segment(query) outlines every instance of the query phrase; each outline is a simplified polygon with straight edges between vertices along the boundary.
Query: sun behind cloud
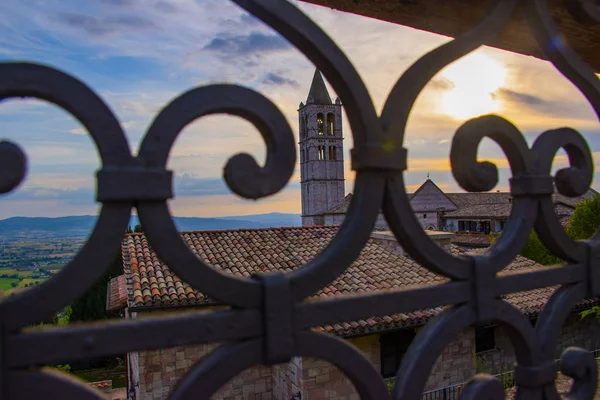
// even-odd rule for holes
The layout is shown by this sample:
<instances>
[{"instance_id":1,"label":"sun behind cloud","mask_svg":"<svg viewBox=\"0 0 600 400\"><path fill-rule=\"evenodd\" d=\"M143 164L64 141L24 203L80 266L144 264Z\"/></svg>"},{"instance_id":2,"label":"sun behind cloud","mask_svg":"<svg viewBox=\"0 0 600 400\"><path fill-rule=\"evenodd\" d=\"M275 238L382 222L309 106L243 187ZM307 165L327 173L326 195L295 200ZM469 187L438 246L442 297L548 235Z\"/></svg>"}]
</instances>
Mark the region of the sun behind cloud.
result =
<instances>
[{"instance_id":1,"label":"sun behind cloud","mask_svg":"<svg viewBox=\"0 0 600 400\"><path fill-rule=\"evenodd\" d=\"M461 120L488 113L499 111L501 107L501 103L493 94L505 84L507 72L502 64L484 53L473 53L453 63L439 74L452 83L453 87L442 94L439 101L440 111Z\"/></svg>"}]
</instances>

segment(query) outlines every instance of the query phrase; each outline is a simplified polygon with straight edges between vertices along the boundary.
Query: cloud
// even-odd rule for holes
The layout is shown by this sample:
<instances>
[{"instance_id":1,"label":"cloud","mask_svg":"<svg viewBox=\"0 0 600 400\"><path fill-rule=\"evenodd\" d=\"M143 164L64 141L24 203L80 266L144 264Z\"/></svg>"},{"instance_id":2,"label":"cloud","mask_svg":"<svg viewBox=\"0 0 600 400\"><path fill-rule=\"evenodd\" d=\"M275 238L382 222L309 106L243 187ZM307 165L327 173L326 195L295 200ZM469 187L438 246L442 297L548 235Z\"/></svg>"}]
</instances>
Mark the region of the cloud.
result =
<instances>
[{"instance_id":1,"label":"cloud","mask_svg":"<svg viewBox=\"0 0 600 400\"><path fill-rule=\"evenodd\" d=\"M245 13L243 13L240 17L240 21L243 23L247 25L256 25L260 24L261 21L255 17L249 14Z\"/></svg>"},{"instance_id":2,"label":"cloud","mask_svg":"<svg viewBox=\"0 0 600 400\"><path fill-rule=\"evenodd\" d=\"M176 196L196 196L217 195L230 194L231 192L226 185L223 179L219 178L199 178L186 173L175 177L174 187Z\"/></svg>"},{"instance_id":3,"label":"cloud","mask_svg":"<svg viewBox=\"0 0 600 400\"><path fill-rule=\"evenodd\" d=\"M275 73L268 73L264 79L262 84L271 85L281 86L284 85L289 85L294 87L298 87L300 85L299 84L296 80L287 78Z\"/></svg>"},{"instance_id":4,"label":"cloud","mask_svg":"<svg viewBox=\"0 0 600 400\"><path fill-rule=\"evenodd\" d=\"M222 178L217 178L211 177L205 178L197 177L192 174L185 173L174 178L174 192L177 197L195 197L221 195L228 195L232 193ZM286 188L290 188L299 187L299 184L295 184L291 181Z\"/></svg>"},{"instance_id":5,"label":"cloud","mask_svg":"<svg viewBox=\"0 0 600 400\"><path fill-rule=\"evenodd\" d=\"M215 37L202 49L228 55L248 55L263 52L274 52L286 50L291 48L291 44L278 35L273 35L257 32L253 32L248 35L244 35L227 37Z\"/></svg>"},{"instance_id":6,"label":"cloud","mask_svg":"<svg viewBox=\"0 0 600 400\"><path fill-rule=\"evenodd\" d=\"M136 0L100 0L104 3L114 6L130 6L136 3L138 1Z\"/></svg>"},{"instance_id":7,"label":"cloud","mask_svg":"<svg viewBox=\"0 0 600 400\"><path fill-rule=\"evenodd\" d=\"M560 124L581 128L583 124L597 126L597 121L590 105L583 99L570 96L550 97L534 95L524 92L505 88L501 88L494 96L499 98L509 110L516 112L523 116L536 117L541 120L539 125L543 126L547 126L550 120L554 120L552 124L559 123L557 120L565 120Z\"/></svg>"},{"instance_id":8,"label":"cloud","mask_svg":"<svg viewBox=\"0 0 600 400\"><path fill-rule=\"evenodd\" d=\"M54 187L40 186L31 186L22 188L3 196L2 200L23 201L59 201L68 206L87 206L95 203L96 189L88 187L83 187L71 189L66 189ZM185 174L175 176L173 185L176 198L183 197L191 197L198 198L208 196L219 196L228 195L233 196L231 191L222 178L218 177L199 178L191 174L183 173ZM284 190L297 190L299 187L299 182L290 182Z\"/></svg>"},{"instance_id":9,"label":"cloud","mask_svg":"<svg viewBox=\"0 0 600 400\"><path fill-rule=\"evenodd\" d=\"M433 79L429 82L429 83L427 87L434 90L444 91L452 89L456 86L455 85L454 83L448 79L444 77L438 77Z\"/></svg>"},{"instance_id":10,"label":"cloud","mask_svg":"<svg viewBox=\"0 0 600 400\"><path fill-rule=\"evenodd\" d=\"M76 128L70 129L67 132L74 135L88 135L89 133L87 129L80 127ZM124 121L126 122L121 122L120 124L124 131L125 130L130 129L136 125L136 121Z\"/></svg>"},{"instance_id":11,"label":"cloud","mask_svg":"<svg viewBox=\"0 0 600 400\"><path fill-rule=\"evenodd\" d=\"M69 130L68 129L68 133L76 135L87 135L88 133L88 131L86 129L82 128L74 128Z\"/></svg>"},{"instance_id":12,"label":"cloud","mask_svg":"<svg viewBox=\"0 0 600 400\"><path fill-rule=\"evenodd\" d=\"M136 15L129 15L107 16L102 18L76 13L63 13L58 16L60 21L70 27L84 31L93 36L104 36L119 31L125 30L144 31L158 29L153 21Z\"/></svg>"},{"instance_id":13,"label":"cloud","mask_svg":"<svg viewBox=\"0 0 600 400\"><path fill-rule=\"evenodd\" d=\"M164 1L158 1L155 5L156 10L160 11L165 13L172 14L179 12L179 9L175 4Z\"/></svg>"},{"instance_id":14,"label":"cloud","mask_svg":"<svg viewBox=\"0 0 600 400\"><path fill-rule=\"evenodd\" d=\"M502 100L521 104L525 104L531 106L535 106L537 107L545 105L549 103L540 97L534 95L518 92L514 90L503 88L501 88L497 94L492 94L492 97L500 97Z\"/></svg>"},{"instance_id":15,"label":"cloud","mask_svg":"<svg viewBox=\"0 0 600 400\"><path fill-rule=\"evenodd\" d=\"M52 200L59 200L69 206L75 206L90 205L95 202L95 189L91 188L63 189L44 187L30 187L21 189L6 195L6 200L30 201L31 200L41 201Z\"/></svg>"}]
</instances>

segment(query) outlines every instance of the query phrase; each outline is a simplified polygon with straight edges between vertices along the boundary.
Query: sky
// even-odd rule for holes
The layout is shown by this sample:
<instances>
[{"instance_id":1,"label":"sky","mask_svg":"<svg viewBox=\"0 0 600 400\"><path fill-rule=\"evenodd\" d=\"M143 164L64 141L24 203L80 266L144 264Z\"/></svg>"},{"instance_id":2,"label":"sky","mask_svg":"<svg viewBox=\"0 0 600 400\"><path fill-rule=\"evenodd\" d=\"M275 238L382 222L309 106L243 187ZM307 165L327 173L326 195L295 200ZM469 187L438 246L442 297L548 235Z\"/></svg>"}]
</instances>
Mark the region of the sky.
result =
<instances>
[{"instance_id":1,"label":"sky","mask_svg":"<svg viewBox=\"0 0 600 400\"><path fill-rule=\"evenodd\" d=\"M232 83L250 87L271 99L284 114L298 139L297 105L306 98L314 71L313 63L277 33L227 0L101 0L90 2L75 0L4 0L0 2L0 62L27 61L49 65L82 80L108 104L124 128L133 155L153 118L171 99L194 87L215 83ZM511 120L525 135L530 144L543 130L569 126L583 133L593 152L600 152L600 133L596 116L582 95L549 62L484 47L445 68L424 89L411 113L404 142L408 150L407 191L413 192L428 176L446 192L461 191L451 175L449 161L450 142L457 128L468 118L493 112ZM24 148L30 167L24 183L10 194L0 196L0 219L16 216L38 216L93 215L99 211L95 198L95 173L101 165L96 149L84 127L58 106L29 99L12 99L0 103L0 140L11 140ZM168 166L175 174L174 186L176 197L168 202L173 215L207 217L256 214L270 212L301 213L299 175L298 171L280 193L257 201L242 200L231 193L222 179L222 170L228 158L241 151L251 153L261 164L265 158L265 146L257 130L249 123L237 117L222 115L201 118L183 129L171 153ZM391 88L404 71L422 55L451 39L398 25L294 1L296 5L326 31L346 53L362 77L379 113ZM479 158L497 162L500 172L499 190L508 190L509 167L499 147L486 139L480 147ZM344 116L346 175L346 193L352 192L354 182L348 159L352 143L351 129ZM560 154L554 163L557 168L565 165L566 157ZM600 189L596 174L593 187Z\"/></svg>"}]
</instances>

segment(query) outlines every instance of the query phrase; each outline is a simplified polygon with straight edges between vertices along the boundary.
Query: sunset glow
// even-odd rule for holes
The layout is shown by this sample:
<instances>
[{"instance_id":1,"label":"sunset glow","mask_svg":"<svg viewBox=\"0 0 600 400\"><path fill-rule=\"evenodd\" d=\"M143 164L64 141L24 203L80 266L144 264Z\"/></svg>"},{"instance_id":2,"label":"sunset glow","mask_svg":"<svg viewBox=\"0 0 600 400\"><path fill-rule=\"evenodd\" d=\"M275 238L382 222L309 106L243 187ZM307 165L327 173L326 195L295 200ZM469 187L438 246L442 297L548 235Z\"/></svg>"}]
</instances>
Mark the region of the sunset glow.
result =
<instances>
[{"instance_id":1,"label":"sunset glow","mask_svg":"<svg viewBox=\"0 0 600 400\"><path fill-rule=\"evenodd\" d=\"M506 71L503 65L494 59L482 53L475 53L457 61L441 72L441 76L452 83L453 87L444 93L440 99L440 107L442 112L460 120L492 112L498 112L501 108L501 102L493 97L493 93L503 86L506 80Z\"/></svg>"}]
</instances>

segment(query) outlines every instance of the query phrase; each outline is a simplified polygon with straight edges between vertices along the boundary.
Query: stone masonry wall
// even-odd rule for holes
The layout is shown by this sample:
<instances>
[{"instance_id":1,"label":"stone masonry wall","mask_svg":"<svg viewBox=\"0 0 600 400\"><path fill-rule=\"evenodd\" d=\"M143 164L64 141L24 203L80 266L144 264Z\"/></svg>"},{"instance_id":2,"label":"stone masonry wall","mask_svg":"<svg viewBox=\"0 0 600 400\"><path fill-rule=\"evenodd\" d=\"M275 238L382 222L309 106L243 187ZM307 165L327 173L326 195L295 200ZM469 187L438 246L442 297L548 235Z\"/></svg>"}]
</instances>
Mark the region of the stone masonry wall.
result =
<instances>
[{"instance_id":1,"label":"stone masonry wall","mask_svg":"<svg viewBox=\"0 0 600 400\"><path fill-rule=\"evenodd\" d=\"M438 358L431 371L424 390L427 391L448 386L466 381L475 374L475 365L474 352L475 340L473 328L462 332L452 341L449 344Z\"/></svg>"},{"instance_id":2,"label":"stone masonry wall","mask_svg":"<svg viewBox=\"0 0 600 400\"><path fill-rule=\"evenodd\" d=\"M273 393L273 399L292 400L298 400L302 399L302 388L303 382L302 378L303 374L303 359L300 357L294 357L288 364L278 364L272 367Z\"/></svg>"},{"instance_id":3,"label":"stone masonry wall","mask_svg":"<svg viewBox=\"0 0 600 400\"><path fill-rule=\"evenodd\" d=\"M271 367L257 366L249 369L234 377L213 396L213 400L261 400L270 399L293 400L299 399L306 400L354 400L359 398L354 386L338 368L324 360L294 357L289 363ZM509 339L505 328L498 326L495 330L495 339L496 349L475 355L475 336L472 328L463 332L446 347L432 368L425 387L425 391L436 389L465 382L476 373L476 365L484 372L496 374L513 368L515 360L513 347ZM148 400L165 399L179 381L200 358L214 349L218 345L210 344L139 352L139 387L140 399ZM576 346L591 350L600 349L600 323L591 317L580 322L578 314L570 317L562 328L561 341L557 349L556 355L557 359L563 350L569 346ZM376 371L380 372L380 345L378 333L357 338L346 339L353 345L372 363Z\"/></svg>"},{"instance_id":4,"label":"stone masonry wall","mask_svg":"<svg viewBox=\"0 0 600 400\"><path fill-rule=\"evenodd\" d=\"M343 400L360 400L360 396L356 392L354 386L348 378L336 367L332 364L323 360L312 358L303 358L303 391L302 400L324 400L328 399ZM351 344L355 346L371 361L378 372L380 371L380 364L379 335L375 334L358 338L348 339Z\"/></svg>"},{"instance_id":5,"label":"stone masonry wall","mask_svg":"<svg viewBox=\"0 0 600 400\"><path fill-rule=\"evenodd\" d=\"M561 342L558 347L555 357L559 358L563 350L570 346L575 346L592 351L595 350L600 349L600 324L592 315L582 320L581 321L579 315L573 314L567 320L562 329Z\"/></svg>"},{"instance_id":6,"label":"stone masonry wall","mask_svg":"<svg viewBox=\"0 0 600 400\"><path fill-rule=\"evenodd\" d=\"M166 399L171 391L175 388L179 381L201 357L214 349L217 345L211 344L145 351L139 353L140 385L140 400L151 400ZM213 400L272 400L272 374L271 367L257 366L244 371L233 378L212 397Z\"/></svg>"},{"instance_id":7,"label":"stone masonry wall","mask_svg":"<svg viewBox=\"0 0 600 400\"><path fill-rule=\"evenodd\" d=\"M554 356L558 360L564 350L570 346L576 346L591 351L600 349L600 324L593 318L587 318L583 320L576 314L572 314L561 328L561 337ZM477 355L482 364L483 372L495 374L513 370L516 359L513 346L509 338L507 330L504 327L500 326L495 329L495 336L496 350L481 353Z\"/></svg>"}]
</instances>

